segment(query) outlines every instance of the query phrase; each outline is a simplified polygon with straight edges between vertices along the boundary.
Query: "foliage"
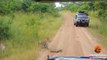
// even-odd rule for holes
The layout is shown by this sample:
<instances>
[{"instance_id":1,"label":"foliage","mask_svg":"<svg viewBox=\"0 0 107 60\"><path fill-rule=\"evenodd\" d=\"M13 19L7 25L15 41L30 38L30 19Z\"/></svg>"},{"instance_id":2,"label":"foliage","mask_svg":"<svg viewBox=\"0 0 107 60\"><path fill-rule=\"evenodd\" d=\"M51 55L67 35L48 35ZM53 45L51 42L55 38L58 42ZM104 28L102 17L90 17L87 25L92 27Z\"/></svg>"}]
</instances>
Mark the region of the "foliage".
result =
<instances>
[{"instance_id":1,"label":"foliage","mask_svg":"<svg viewBox=\"0 0 107 60\"><path fill-rule=\"evenodd\" d=\"M61 19L59 15L59 17L54 16L49 13L45 13L41 15L39 14L33 13L35 14L22 12L16 12L18 13L14 13L14 15L7 15L0 17L2 19L0 20L4 19L3 22L6 24L2 26L4 26L3 29L6 33L7 34L4 33L3 38L6 35L8 35L7 32L8 34L8 30L10 34L11 33L9 36L9 39L5 40L6 49L4 51L0 51L0 58L3 57L10 56L6 58L9 58L7 59L14 60L29 60L33 59L31 60L35 59L35 57L36 53L33 52L38 52L37 48L38 49L40 47L39 42L40 42L47 39L48 37L49 39L52 35L53 37L53 35L59 27L61 23ZM23 57L26 56L28 57ZM1 31L1 27L0 28ZM1 26L1 23L0 25Z\"/></svg>"},{"instance_id":2,"label":"foliage","mask_svg":"<svg viewBox=\"0 0 107 60\"><path fill-rule=\"evenodd\" d=\"M83 2L75 3L77 2L69 4L65 6L65 9L68 9L72 11L76 11L74 12L81 10L86 11L88 13L90 11L97 11L96 16L100 18L102 18L106 20L107 22L107 19L104 18L106 18L107 14L107 5L106 7L107 3L104 1L97 1L93 2ZM102 20L103 19L101 19L101 20Z\"/></svg>"},{"instance_id":3,"label":"foliage","mask_svg":"<svg viewBox=\"0 0 107 60\"><path fill-rule=\"evenodd\" d=\"M60 25L62 23L60 23L61 21L60 16L56 8L55 7L54 3L48 3L32 2L35 0L0 0L0 42L3 41L2 43L4 44L5 48L2 52L0 49L0 58L5 57L9 59L10 60L34 60L36 55L35 53L39 51L36 49L40 48L39 42L40 42L46 39L51 37L56 31Z\"/></svg>"},{"instance_id":4,"label":"foliage","mask_svg":"<svg viewBox=\"0 0 107 60\"><path fill-rule=\"evenodd\" d=\"M37 12L43 12L41 13L50 12L56 12L55 9L56 11L54 4L55 3L45 3L33 2L33 0L7 0L9 1L5 0L1 0L0 5L0 14L8 14L14 12L20 11L29 12L27 11L32 12L30 11Z\"/></svg>"},{"instance_id":5,"label":"foliage","mask_svg":"<svg viewBox=\"0 0 107 60\"><path fill-rule=\"evenodd\" d=\"M9 26L5 24L2 23L4 22L0 22L0 42L1 40L5 40L5 39L9 38Z\"/></svg>"}]
</instances>

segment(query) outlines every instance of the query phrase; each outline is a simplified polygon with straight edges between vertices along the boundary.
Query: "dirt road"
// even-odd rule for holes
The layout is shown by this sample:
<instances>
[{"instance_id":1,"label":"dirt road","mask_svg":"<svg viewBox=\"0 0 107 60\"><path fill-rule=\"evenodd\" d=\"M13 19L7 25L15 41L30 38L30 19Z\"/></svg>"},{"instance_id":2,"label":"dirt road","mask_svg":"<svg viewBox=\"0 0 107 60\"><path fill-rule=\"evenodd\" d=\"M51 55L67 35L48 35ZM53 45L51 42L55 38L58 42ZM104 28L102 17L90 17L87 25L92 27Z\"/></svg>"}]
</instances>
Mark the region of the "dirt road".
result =
<instances>
[{"instance_id":1,"label":"dirt road","mask_svg":"<svg viewBox=\"0 0 107 60\"><path fill-rule=\"evenodd\" d=\"M38 60L46 60L48 54L56 56L89 56L89 55L94 53L93 48L94 50L94 48L98 43L97 44L97 39L92 36L87 30L86 27L75 27L73 23L73 16L71 16L70 12L66 12L64 15L64 22L61 27L56 34L52 40L51 43L48 44L50 49L54 49L58 50L61 49L62 51L58 53L53 53L49 52L49 50L44 51L43 50L39 56L40 57L36 59Z\"/></svg>"}]
</instances>

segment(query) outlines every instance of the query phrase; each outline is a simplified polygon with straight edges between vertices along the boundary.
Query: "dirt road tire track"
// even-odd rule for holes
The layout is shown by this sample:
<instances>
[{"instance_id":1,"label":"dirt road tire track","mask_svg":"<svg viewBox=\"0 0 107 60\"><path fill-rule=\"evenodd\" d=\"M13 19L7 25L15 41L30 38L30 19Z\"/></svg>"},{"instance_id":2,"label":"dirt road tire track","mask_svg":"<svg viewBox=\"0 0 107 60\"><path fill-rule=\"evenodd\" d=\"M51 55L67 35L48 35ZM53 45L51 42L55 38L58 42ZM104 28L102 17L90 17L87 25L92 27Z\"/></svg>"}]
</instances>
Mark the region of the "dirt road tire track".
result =
<instances>
[{"instance_id":1,"label":"dirt road tire track","mask_svg":"<svg viewBox=\"0 0 107 60\"><path fill-rule=\"evenodd\" d=\"M89 55L94 53L93 48L94 50L94 48L98 43L97 44L97 39L90 34L87 30L86 27L75 27L73 21L73 15L72 17L70 12L66 12L64 15L64 22L56 34L54 38L53 38L51 43L49 43L49 48L52 49L59 49L57 50L62 49L62 52L58 53L51 53L47 50L48 51L42 51L38 58L35 60L46 60L46 58L48 54L56 56L89 56Z\"/></svg>"}]
</instances>

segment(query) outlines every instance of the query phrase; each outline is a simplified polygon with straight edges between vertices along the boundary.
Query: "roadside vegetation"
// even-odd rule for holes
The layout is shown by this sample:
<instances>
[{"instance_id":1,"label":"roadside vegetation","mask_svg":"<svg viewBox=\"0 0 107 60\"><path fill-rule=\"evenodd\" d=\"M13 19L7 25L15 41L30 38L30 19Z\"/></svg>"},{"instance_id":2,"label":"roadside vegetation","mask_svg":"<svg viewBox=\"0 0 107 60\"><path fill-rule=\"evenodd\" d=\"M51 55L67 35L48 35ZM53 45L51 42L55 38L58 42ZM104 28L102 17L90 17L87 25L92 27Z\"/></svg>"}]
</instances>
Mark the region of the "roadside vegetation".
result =
<instances>
[{"instance_id":1,"label":"roadside vegetation","mask_svg":"<svg viewBox=\"0 0 107 60\"><path fill-rule=\"evenodd\" d=\"M89 29L92 33L93 34L94 32L95 36L99 37L100 40L98 41L102 43L102 46L103 44L106 48L107 44L107 36L106 38L107 34L107 26L106 28L107 24L107 3L104 1L96 1L94 2L77 2L66 4L65 3L65 7L62 9L67 10L69 10L74 13L78 11L84 11L88 13L90 18L90 24Z\"/></svg>"},{"instance_id":2,"label":"roadside vegetation","mask_svg":"<svg viewBox=\"0 0 107 60\"><path fill-rule=\"evenodd\" d=\"M50 38L51 38L60 26L61 24L62 17L58 11L55 7L54 3L44 3L34 2L30 0L1 0L0 5L0 59L13 60L35 60L36 56L37 56L39 51L40 51L40 42L41 42Z\"/></svg>"}]
</instances>

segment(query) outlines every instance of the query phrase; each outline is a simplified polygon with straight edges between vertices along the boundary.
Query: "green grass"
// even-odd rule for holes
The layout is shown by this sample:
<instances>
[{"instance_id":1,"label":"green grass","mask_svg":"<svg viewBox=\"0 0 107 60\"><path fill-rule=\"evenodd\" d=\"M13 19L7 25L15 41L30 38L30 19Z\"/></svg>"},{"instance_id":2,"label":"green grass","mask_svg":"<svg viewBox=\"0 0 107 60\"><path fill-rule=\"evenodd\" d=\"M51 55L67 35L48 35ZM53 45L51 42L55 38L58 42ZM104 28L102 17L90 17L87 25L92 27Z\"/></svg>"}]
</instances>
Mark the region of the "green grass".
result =
<instances>
[{"instance_id":1,"label":"green grass","mask_svg":"<svg viewBox=\"0 0 107 60\"><path fill-rule=\"evenodd\" d=\"M0 16L0 21L2 21L5 23L3 24L8 24L9 28L10 28L9 31L9 35L10 33L9 39L6 40L1 43L4 43L6 47L6 48L4 51L0 51L0 58L5 58L9 60L35 60L36 56L40 50L39 51L40 45L38 43L42 41L48 39L46 38L51 38L55 33L60 26L62 22L62 16L55 16L48 13L41 14L29 13L25 13L17 12L19 13L9 14L11 15Z\"/></svg>"},{"instance_id":2,"label":"green grass","mask_svg":"<svg viewBox=\"0 0 107 60\"><path fill-rule=\"evenodd\" d=\"M96 15L97 12L93 11L95 12L91 11L89 15L90 17L90 25L89 29L92 33L93 35L99 38L99 43L101 43L104 47L105 45L106 50L107 48L106 49L107 44L107 36L106 38L107 34L107 22L105 21L103 21L98 17Z\"/></svg>"}]
</instances>

